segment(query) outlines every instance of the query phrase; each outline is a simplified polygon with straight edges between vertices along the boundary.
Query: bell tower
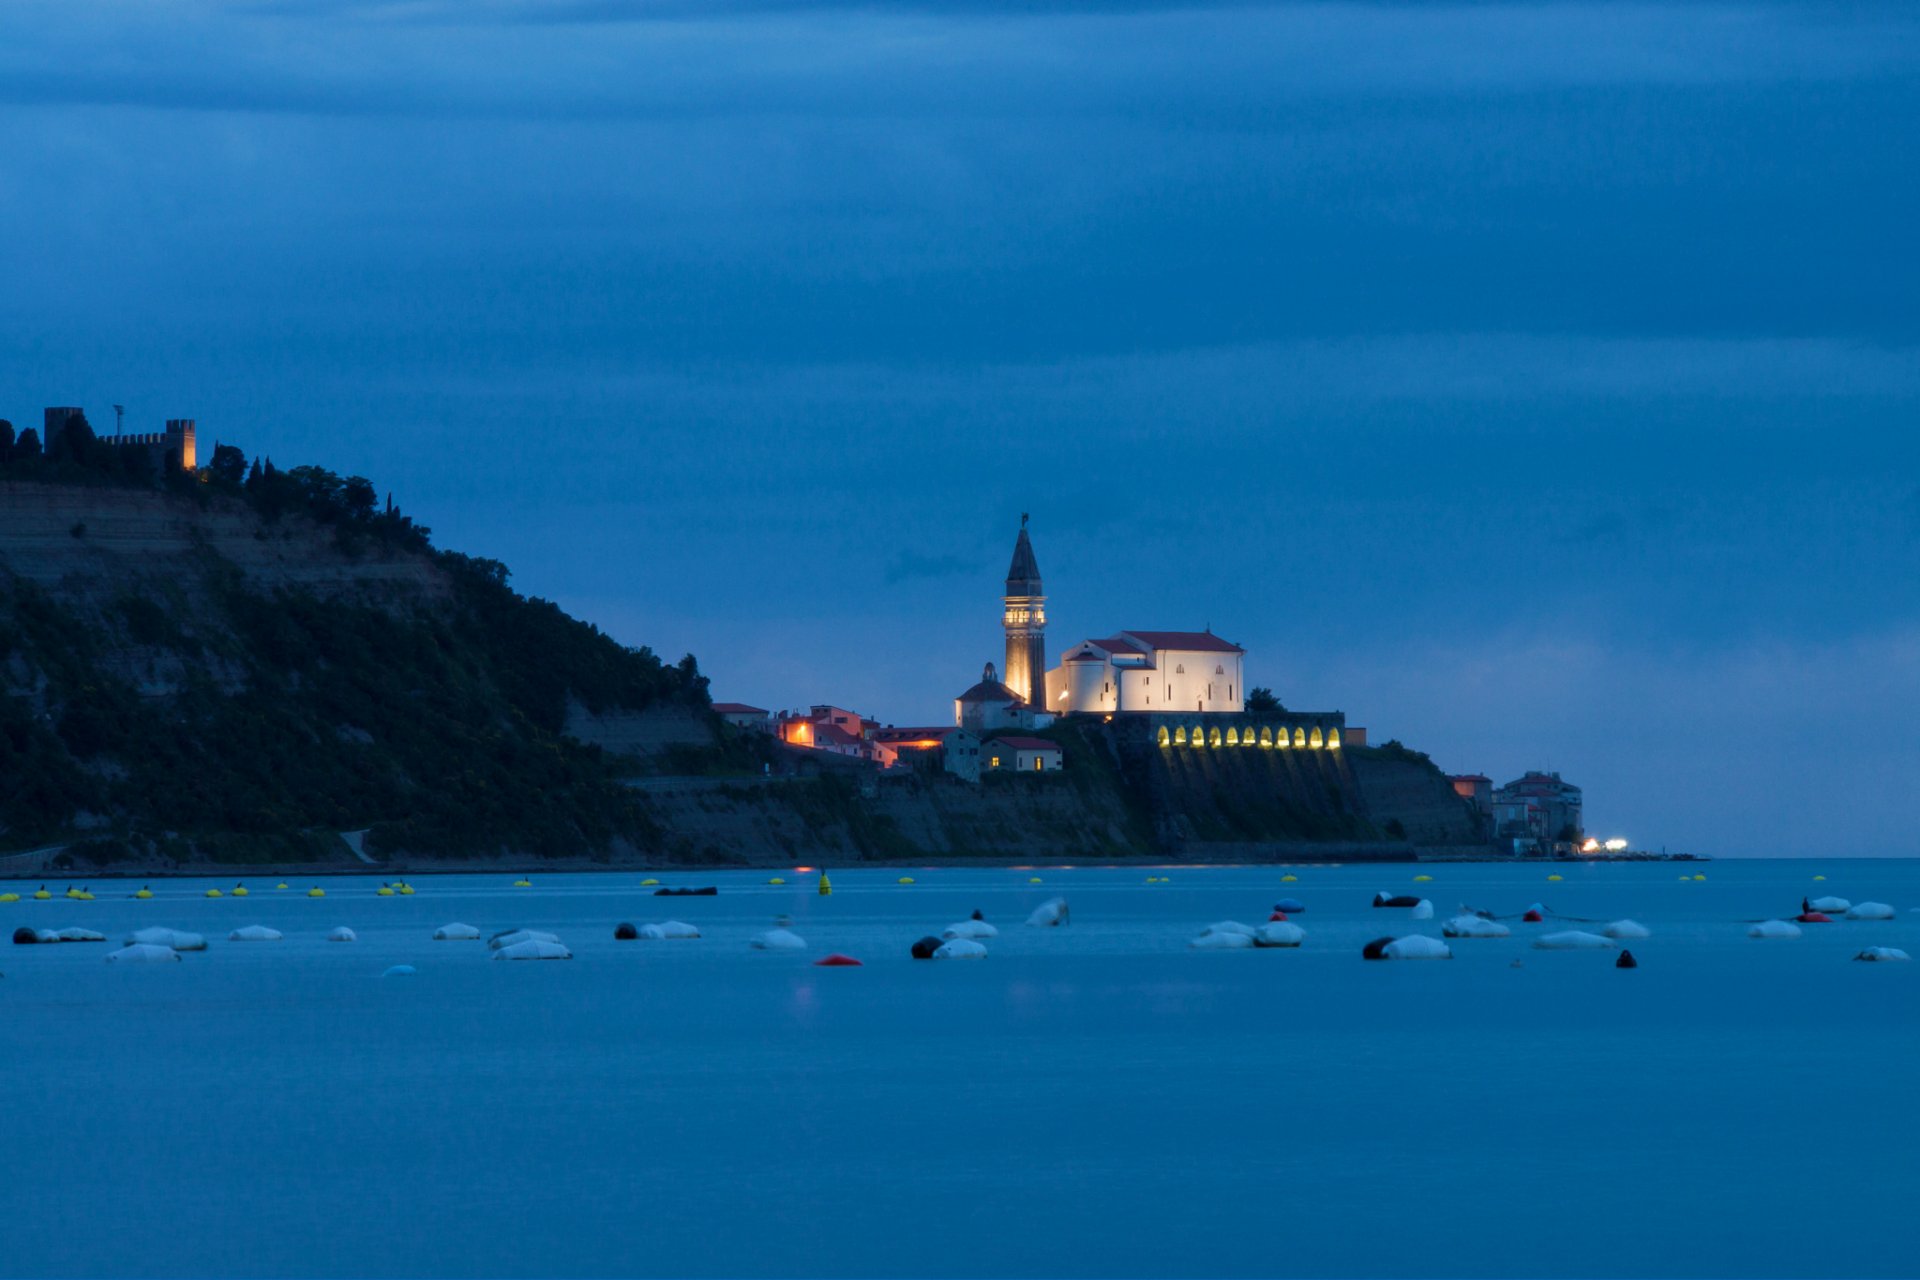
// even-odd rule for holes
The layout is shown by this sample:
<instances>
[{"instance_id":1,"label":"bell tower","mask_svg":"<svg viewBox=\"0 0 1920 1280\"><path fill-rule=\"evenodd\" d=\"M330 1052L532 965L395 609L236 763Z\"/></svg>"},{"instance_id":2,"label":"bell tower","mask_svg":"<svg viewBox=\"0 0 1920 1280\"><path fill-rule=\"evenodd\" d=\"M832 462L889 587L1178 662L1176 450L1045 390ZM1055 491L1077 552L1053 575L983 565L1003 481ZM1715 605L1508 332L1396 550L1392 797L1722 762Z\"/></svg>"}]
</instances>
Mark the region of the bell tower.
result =
<instances>
[{"instance_id":1,"label":"bell tower","mask_svg":"<svg viewBox=\"0 0 1920 1280\"><path fill-rule=\"evenodd\" d=\"M1007 640L1003 682L1025 700L1032 711L1045 711L1045 598L1040 574L1027 531L1028 515L1024 513L1005 585L1003 623Z\"/></svg>"}]
</instances>

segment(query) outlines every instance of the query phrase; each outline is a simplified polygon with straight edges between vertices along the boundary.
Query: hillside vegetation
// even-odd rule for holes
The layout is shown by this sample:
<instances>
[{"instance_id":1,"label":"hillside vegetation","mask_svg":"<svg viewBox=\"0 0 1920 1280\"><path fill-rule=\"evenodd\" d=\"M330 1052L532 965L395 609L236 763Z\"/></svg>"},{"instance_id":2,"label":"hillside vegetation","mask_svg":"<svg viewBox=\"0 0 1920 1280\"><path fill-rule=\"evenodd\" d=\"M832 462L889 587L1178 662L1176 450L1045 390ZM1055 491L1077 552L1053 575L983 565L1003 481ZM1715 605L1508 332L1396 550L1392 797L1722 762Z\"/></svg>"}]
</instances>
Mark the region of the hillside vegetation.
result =
<instances>
[{"instance_id":1,"label":"hillside vegetation","mask_svg":"<svg viewBox=\"0 0 1920 1280\"><path fill-rule=\"evenodd\" d=\"M431 549L425 530L373 498L371 485L310 467L284 473L223 457L206 480L159 482L35 458L0 471L0 846L17 849L69 841L84 860L312 861L345 853L335 833L368 828L367 849L379 855L625 856L657 848L662 833L620 775L633 766L562 732L572 706L597 714L673 706L705 715L707 690L691 656L673 665L510 589L503 565Z\"/></svg>"}]
</instances>

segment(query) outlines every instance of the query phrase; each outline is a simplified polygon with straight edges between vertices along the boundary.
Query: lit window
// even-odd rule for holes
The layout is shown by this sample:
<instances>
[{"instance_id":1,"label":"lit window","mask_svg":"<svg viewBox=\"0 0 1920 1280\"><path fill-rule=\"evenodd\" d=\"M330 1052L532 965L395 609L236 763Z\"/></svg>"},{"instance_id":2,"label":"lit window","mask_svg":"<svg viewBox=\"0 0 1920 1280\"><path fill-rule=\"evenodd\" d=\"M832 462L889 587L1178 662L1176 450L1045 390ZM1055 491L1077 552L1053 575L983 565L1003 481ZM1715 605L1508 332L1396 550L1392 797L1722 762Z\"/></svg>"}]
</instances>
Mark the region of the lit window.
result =
<instances>
[{"instance_id":1,"label":"lit window","mask_svg":"<svg viewBox=\"0 0 1920 1280\"><path fill-rule=\"evenodd\" d=\"M1237 731L1234 727L1230 727L1226 730L1225 739L1226 746L1235 746L1239 745L1239 740Z\"/></svg>"},{"instance_id":2,"label":"lit window","mask_svg":"<svg viewBox=\"0 0 1920 1280\"><path fill-rule=\"evenodd\" d=\"M1180 726L1175 730L1174 739L1175 745L1187 746L1188 738L1186 726Z\"/></svg>"},{"instance_id":3,"label":"lit window","mask_svg":"<svg viewBox=\"0 0 1920 1280\"><path fill-rule=\"evenodd\" d=\"M1312 731L1309 741L1309 747L1316 749L1324 747L1324 740L1320 727L1315 726Z\"/></svg>"},{"instance_id":4,"label":"lit window","mask_svg":"<svg viewBox=\"0 0 1920 1280\"><path fill-rule=\"evenodd\" d=\"M1215 727L1211 731L1209 742L1210 746L1217 748L1223 745L1223 740L1221 728Z\"/></svg>"},{"instance_id":5,"label":"lit window","mask_svg":"<svg viewBox=\"0 0 1920 1280\"><path fill-rule=\"evenodd\" d=\"M1159 746L1164 748L1171 745L1171 736L1167 727L1163 725L1159 727L1157 737Z\"/></svg>"},{"instance_id":6,"label":"lit window","mask_svg":"<svg viewBox=\"0 0 1920 1280\"><path fill-rule=\"evenodd\" d=\"M1036 753L1034 760L1034 767L1036 771L1044 770L1045 766L1044 758Z\"/></svg>"},{"instance_id":7,"label":"lit window","mask_svg":"<svg viewBox=\"0 0 1920 1280\"><path fill-rule=\"evenodd\" d=\"M1000 757L995 756L990 758L990 766L994 768L999 768L1001 763Z\"/></svg>"}]
</instances>

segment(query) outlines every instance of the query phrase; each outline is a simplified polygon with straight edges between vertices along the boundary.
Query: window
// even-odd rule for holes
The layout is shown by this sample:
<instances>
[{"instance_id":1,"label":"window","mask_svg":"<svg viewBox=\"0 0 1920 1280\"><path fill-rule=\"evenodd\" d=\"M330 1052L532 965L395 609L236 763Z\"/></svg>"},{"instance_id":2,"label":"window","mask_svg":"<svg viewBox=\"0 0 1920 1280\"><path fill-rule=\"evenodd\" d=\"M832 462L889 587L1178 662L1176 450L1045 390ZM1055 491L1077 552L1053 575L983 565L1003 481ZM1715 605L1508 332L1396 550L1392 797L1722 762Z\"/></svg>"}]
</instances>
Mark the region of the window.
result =
<instances>
[{"instance_id":1,"label":"window","mask_svg":"<svg viewBox=\"0 0 1920 1280\"><path fill-rule=\"evenodd\" d=\"M1044 757L1036 753L1034 760L1034 767L1036 771L1043 771L1045 767Z\"/></svg>"},{"instance_id":2,"label":"window","mask_svg":"<svg viewBox=\"0 0 1920 1280\"><path fill-rule=\"evenodd\" d=\"M1159 747L1168 747L1171 743L1171 736L1167 727L1163 725L1158 728L1157 738Z\"/></svg>"},{"instance_id":3,"label":"window","mask_svg":"<svg viewBox=\"0 0 1920 1280\"><path fill-rule=\"evenodd\" d=\"M998 769L1001 765L1001 760L999 756L994 756L990 758L990 767Z\"/></svg>"},{"instance_id":4,"label":"window","mask_svg":"<svg viewBox=\"0 0 1920 1280\"><path fill-rule=\"evenodd\" d=\"M1184 674L1184 664L1177 664L1175 674Z\"/></svg>"}]
</instances>

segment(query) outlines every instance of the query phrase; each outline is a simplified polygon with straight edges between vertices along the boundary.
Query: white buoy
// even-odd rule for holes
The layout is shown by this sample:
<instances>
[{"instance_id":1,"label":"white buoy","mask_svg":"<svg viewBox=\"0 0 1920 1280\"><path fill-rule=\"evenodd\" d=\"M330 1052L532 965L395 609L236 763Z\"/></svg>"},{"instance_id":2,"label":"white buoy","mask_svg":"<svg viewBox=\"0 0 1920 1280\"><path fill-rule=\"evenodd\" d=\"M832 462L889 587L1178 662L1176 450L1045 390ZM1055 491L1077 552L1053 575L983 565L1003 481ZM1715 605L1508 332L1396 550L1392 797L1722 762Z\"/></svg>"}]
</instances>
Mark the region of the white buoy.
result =
<instances>
[{"instance_id":1,"label":"white buoy","mask_svg":"<svg viewBox=\"0 0 1920 1280\"><path fill-rule=\"evenodd\" d=\"M154 944L135 943L125 946L118 950L109 953L103 958L110 963L145 963L169 961L178 961L182 958L173 948Z\"/></svg>"},{"instance_id":2,"label":"white buoy","mask_svg":"<svg viewBox=\"0 0 1920 1280\"><path fill-rule=\"evenodd\" d=\"M1644 939L1652 937L1651 931L1645 926L1631 919L1622 919L1610 923L1601 930L1606 937L1616 939Z\"/></svg>"},{"instance_id":3,"label":"white buoy","mask_svg":"<svg viewBox=\"0 0 1920 1280\"><path fill-rule=\"evenodd\" d=\"M433 932L433 940L441 941L464 940L479 940L482 932L476 927L467 924L455 922L442 926Z\"/></svg>"},{"instance_id":4,"label":"white buoy","mask_svg":"<svg viewBox=\"0 0 1920 1280\"><path fill-rule=\"evenodd\" d=\"M939 960L975 960L987 958L988 953L987 948L979 942L969 939L953 939L945 943L934 951L932 958Z\"/></svg>"},{"instance_id":5,"label":"white buoy","mask_svg":"<svg viewBox=\"0 0 1920 1280\"><path fill-rule=\"evenodd\" d=\"M1444 922L1441 927L1443 936L1451 938L1488 939L1509 937L1511 932L1508 926L1500 922L1469 914L1453 917Z\"/></svg>"},{"instance_id":6,"label":"white buoy","mask_svg":"<svg viewBox=\"0 0 1920 1280\"><path fill-rule=\"evenodd\" d=\"M1906 951L1896 948L1881 946L1865 948L1853 958L1857 961L1872 962L1908 961L1912 959Z\"/></svg>"},{"instance_id":7,"label":"white buoy","mask_svg":"<svg viewBox=\"0 0 1920 1280\"><path fill-rule=\"evenodd\" d=\"M1386 958L1396 960L1431 960L1452 958L1451 950L1440 940L1422 935L1414 935L1394 940L1383 948L1382 953Z\"/></svg>"},{"instance_id":8,"label":"white buoy","mask_svg":"<svg viewBox=\"0 0 1920 1280\"><path fill-rule=\"evenodd\" d=\"M1748 937L1758 939L1795 939L1802 936L1802 932L1797 925L1781 920L1769 920L1753 925L1748 931Z\"/></svg>"},{"instance_id":9,"label":"white buoy","mask_svg":"<svg viewBox=\"0 0 1920 1280\"><path fill-rule=\"evenodd\" d=\"M205 937L199 934L155 926L137 930L125 940L126 945L161 945L175 951L203 951L207 949Z\"/></svg>"},{"instance_id":10,"label":"white buoy","mask_svg":"<svg viewBox=\"0 0 1920 1280\"><path fill-rule=\"evenodd\" d=\"M1808 904L1812 910L1829 914L1845 913L1851 909L1852 905L1850 901L1844 898L1833 896L1826 896L1820 898L1812 899Z\"/></svg>"},{"instance_id":11,"label":"white buoy","mask_svg":"<svg viewBox=\"0 0 1920 1280\"><path fill-rule=\"evenodd\" d=\"M757 935L750 940L750 945L753 949L794 951L806 949L807 944L802 937L787 929L775 929Z\"/></svg>"},{"instance_id":12,"label":"white buoy","mask_svg":"<svg viewBox=\"0 0 1920 1280\"><path fill-rule=\"evenodd\" d=\"M491 949L498 950L524 942L536 942L559 943L557 935L535 930L519 929L499 933L490 938L488 944Z\"/></svg>"},{"instance_id":13,"label":"white buoy","mask_svg":"<svg viewBox=\"0 0 1920 1280\"><path fill-rule=\"evenodd\" d=\"M280 940L284 937L281 932L266 926L252 925L232 931L229 935L229 941L238 942L263 942Z\"/></svg>"},{"instance_id":14,"label":"white buoy","mask_svg":"<svg viewBox=\"0 0 1920 1280\"><path fill-rule=\"evenodd\" d=\"M1422 899L1410 910L1410 918L1416 920L1426 920L1434 917L1434 907L1430 900Z\"/></svg>"},{"instance_id":15,"label":"white buoy","mask_svg":"<svg viewBox=\"0 0 1920 1280\"><path fill-rule=\"evenodd\" d=\"M1583 931L1563 931L1541 936L1533 942L1534 949L1553 950L1609 950L1614 948L1614 942L1607 937Z\"/></svg>"},{"instance_id":16,"label":"white buoy","mask_svg":"<svg viewBox=\"0 0 1920 1280\"><path fill-rule=\"evenodd\" d=\"M698 939L701 935L696 927L680 921L670 920L642 925L637 930L637 938L644 940L677 940Z\"/></svg>"},{"instance_id":17,"label":"white buoy","mask_svg":"<svg viewBox=\"0 0 1920 1280\"><path fill-rule=\"evenodd\" d=\"M1285 921L1264 923L1255 929L1253 939L1257 947L1291 948L1300 946L1305 938L1305 931L1298 925Z\"/></svg>"},{"instance_id":18,"label":"white buoy","mask_svg":"<svg viewBox=\"0 0 1920 1280\"><path fill-rule=\"evenodd\" d=\"M1044 902L1031 913L1026 922L1027 926L1040 927L1055 927L1068 924L1070 917L1068 905L1063 897L1055 897Z\"/></svg>"},{"instance_id":19,"label":"white buoy","mask_svg":"<svg viewBox=\"0 0 1920 1280\"><path fill-rule=\"evenodd\" d=\"M1256 942L1251 932L1217 932L1210 929L1191 940L1189 944L1191 948L1209 950L1252 949Z\"/></svg>"},{"instance_id":20,"label":"white buoy","mask_svg":"<svg viewBox=\"0 0 1920 1280\"><path fill-rule=\"evenodd\" d=\"M978 940L998 937L998 929L987 921L969 919L948 925L941 936L946 939L961 939Z\"/></svg>"},{"instance_id":21,"label":"white buoy","mask_svg":"<svg viewBox=\"0 0 1920 1280\"><path fill-rule=\"evenodd\" d=\"M569 960L573 958L569 949L557 942L526 940L495 949L493 960Z\"/></svg>"},{"instance_id":22,"label":"white buoy","mask_svg":"<svg viewBox=\"0 0 1920 1280\"><path fill-rule=\"evenodd\" d=\"M1852 920L1892 920L1896 915L1894 908L1887 904L1876 902L1862 902L1854 905L1845 912L1845 918Z\"/></svg>"},{"instance_id":23,"label":"white buoy","mask_svg":"<svg viewBox=\"0 0 1920 1280\"><path fill-rule=\"evenodd\" d=\"M342 942L349 943L357 941L357 936L351 928L344 926L334 928L328 933L327 940L331 942Z\"/></svg>"},{"instance_id":24,"label":"white buoy","mask_svg":"<svg viewBox=\"0 0 1920 1280\"><path fill-rule=\"evenodd\" d=\"M1253 927L1237 921L1226 920L1212 923L1205 927L1201 932L1203 936L1213 934L1240 934L1250 938L1254 936L1255 931Z\"/></svg>"}]
</instances>

